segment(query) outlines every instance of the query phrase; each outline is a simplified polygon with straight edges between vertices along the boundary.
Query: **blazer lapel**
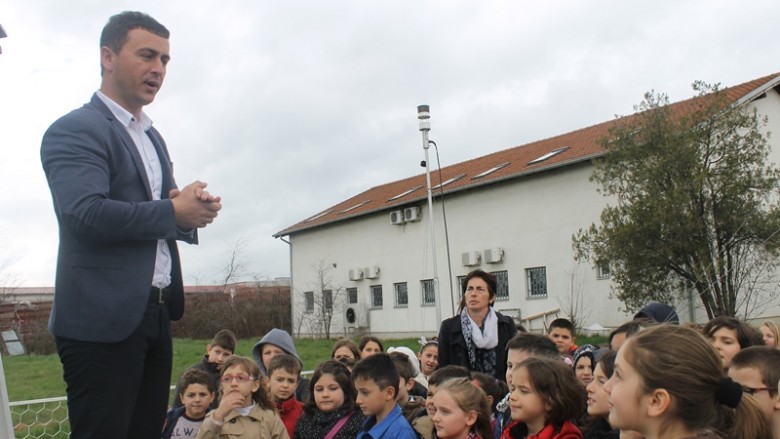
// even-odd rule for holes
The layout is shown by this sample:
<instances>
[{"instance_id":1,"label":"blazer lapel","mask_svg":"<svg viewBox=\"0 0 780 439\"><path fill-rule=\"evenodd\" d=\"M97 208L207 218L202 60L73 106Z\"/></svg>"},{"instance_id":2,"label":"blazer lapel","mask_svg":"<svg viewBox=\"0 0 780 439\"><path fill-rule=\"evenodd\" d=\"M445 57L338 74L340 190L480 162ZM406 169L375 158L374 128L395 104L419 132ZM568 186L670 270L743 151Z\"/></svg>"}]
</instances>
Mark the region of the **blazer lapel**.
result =
<instances>
[{"instance_id":1,"label":"blazer lapel","mask_svg":"<svg viewBox=\"0 0 780 439\"><path fill-rule=\"evenodd\" d=\"M96 94L92 96L91 104L104 114L106 118L110 120L111 126L122 140L124 146L128 151L131 157L135 167L143 182L149 200L153 200L151 188L144 164L137 147L128 133L126 128L115 117L111 111Z\"/></svg>"}]
</instances>

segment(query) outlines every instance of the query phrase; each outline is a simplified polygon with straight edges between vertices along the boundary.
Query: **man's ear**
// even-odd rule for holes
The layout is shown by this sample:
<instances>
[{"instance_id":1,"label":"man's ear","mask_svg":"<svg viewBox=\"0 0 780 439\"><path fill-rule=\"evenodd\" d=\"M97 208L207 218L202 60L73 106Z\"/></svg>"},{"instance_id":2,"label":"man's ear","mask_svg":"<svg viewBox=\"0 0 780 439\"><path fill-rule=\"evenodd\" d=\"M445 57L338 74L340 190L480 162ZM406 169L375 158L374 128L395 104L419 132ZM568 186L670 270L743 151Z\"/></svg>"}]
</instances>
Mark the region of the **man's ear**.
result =
<instances>
[{"instance_id":1,"label":"man's ear","mask_svg":"<svg viewBox=\"0 0 780 439\"><path fill-rule=\"evenodd\" d=\"M106 71L113 71L113 64L116 54L108 47L104 45L101 49L101 58L100 56L102 68Z\"/></svg>"},{"instance_id":2,"label":"man's ear","mask_svg":"<svg viewBox=\"0 0 780 439\"><path fill-rule=\"evenodd\" d=\"M775 411L780 411L780 391L778 391L774 398L773 409Z\"/></svg>"},{"instance_id":3,"label":"man's ear","mask_svg":"<svg viewBox=\"0 0 780 439\"><path fill-rule=\"evenodd\" d=\"M211 346L210 344L206 344L206 349L205 351L207 355L210 353Z\"/></svg>"},{"instance_id":4,"label":"man's ear","mask_svg":"<svg viewBox=\"0 0 780 439\"><path fill-rule=\"evenodd\" d=\"M391 385L389 386L388 386L383 390L385 399L387 401L394 401L396 398L396 392L395 388Z\"/></svg>"},{"instance_id":5,"label":"man's ear","mask_svg":"<svg viewBox=\"0 0 780 439\"><path fill-rule=\"evenodd\" d=\"M406 381L405 389L408 391L412 390L415 384L415 382L414 378L410 378L410 379Z\"/></svg>"},{"instance_id":6,"label":"man's ear","mask_svg":"<svg viewBox=\"0 0 780 439\"><path fill-rule=\"evenodd\" d=\"M671 396L666 389L660 388L654 390L650 395L646 396L648 399L647 415L650 417L659 417L668 411L671 405Z\"/></svg>"}]
</instances>

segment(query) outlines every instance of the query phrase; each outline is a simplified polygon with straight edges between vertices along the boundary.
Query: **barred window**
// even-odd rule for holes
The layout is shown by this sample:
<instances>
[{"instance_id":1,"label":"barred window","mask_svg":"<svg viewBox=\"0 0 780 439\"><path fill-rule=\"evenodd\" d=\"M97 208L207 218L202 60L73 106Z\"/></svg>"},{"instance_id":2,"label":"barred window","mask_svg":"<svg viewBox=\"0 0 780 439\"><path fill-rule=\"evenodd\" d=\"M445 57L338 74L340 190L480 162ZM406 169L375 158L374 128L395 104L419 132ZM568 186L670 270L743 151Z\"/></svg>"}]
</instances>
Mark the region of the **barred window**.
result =
<instances>
[{"instance_id":1,"label":"barred window","mask_svg":"<svg viewBox=\"0 0 780 439\"><path fill-rule=\"evenodd\" d=\"M332 290L323 290L322 295L323 293L323 307L326 312L332 312L333 310L333 294Z\"/></svg>"},{"instance_id":2,"label":"barred window","mask_svg":"<svg viewBox=\"0 0 780 439\"><path fill-rule=\"evenodd\" d=\"M357 288L348 288L346 289L348 302L350 304L354 304L358 303L358 295Z\"/></svg>"},{"instance_id":3,"label":"barred window","mask_svg":"<svg viewBox=\"0 0 780 439\"><path fill-rule=\"evenodd\" d=\"M370 287L372 304L372 308L383 308L382 285L374 285Z\"/></svg>"},{"instance_id":4,"label":"barred window","mask_svg":"<svg viewBox=\"0 0 780 439\"><path fill-rule=\"evenodd\" d=\"M496 277L497 283L496 300L509 300L509 290L508 271L504 270L505 271L497 271L490 273Z\"/></svg>"},{"instance_id":5,"label":"barred window","mask_svg":"<svg viewBox=\"0 0 780 439\"><path fill-rule=\"evenodd\" d=\"M433 279L427 279L421 281L422 301L422 306L431 306L435 305L435 284Z\"/></svg>"},{"instance_id":6,"label":"barred window","mask_svg":"<svg viewBox=\"0 0 780 439\"><path fill-rule=\"evenodd\" d=\"M304 307L306 312L313 312L314 308L314 304L313 291L306 291L308 292L304 292Z\"/></svg>"},{"instance_id":7,"label":"barred window","mask_svg":"<svg viewBox=\"0 0 780 439\"><path fill-rule=\"evenodd\" d=\"M401 283L394 283L395 301L395 307L408 307L408 290L406 281Z\"/></svg>"},{"instance_id":8,"label":"barred window","mask_svg":"<svg viewBox=\"0 0 780 439\"><path fill-rule=\"evenodd\" d=\"M526 268L527 285L528 295L529 298L543 298L547 296L546 267Z\"/></svg>"}]
</instances>

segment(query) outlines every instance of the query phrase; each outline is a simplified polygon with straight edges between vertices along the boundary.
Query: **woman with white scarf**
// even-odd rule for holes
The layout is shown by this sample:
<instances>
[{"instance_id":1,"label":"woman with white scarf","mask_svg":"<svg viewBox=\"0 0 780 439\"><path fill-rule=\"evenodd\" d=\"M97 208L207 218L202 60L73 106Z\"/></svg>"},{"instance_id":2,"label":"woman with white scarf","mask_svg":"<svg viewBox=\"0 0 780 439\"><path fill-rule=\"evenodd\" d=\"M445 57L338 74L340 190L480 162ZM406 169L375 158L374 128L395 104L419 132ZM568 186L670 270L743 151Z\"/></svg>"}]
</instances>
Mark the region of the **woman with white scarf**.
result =
<instances>
[{"instance_id":1,"label":"woman with white scarf","mask_svg":"<svg viewBox=\"0 0 780 439\"><path fill-rule=\"evenodd\" d=\"M442 322L439 333L439 368L449 365L465 366L471 370L486 373L504 381L506 369L506 343L518 332L513 319L496 312L493 308L496 296L497 281L494 275L481 270L474 270L465 277L462 287L463 294L457 315Z\"/></svg>"}]
</instances>

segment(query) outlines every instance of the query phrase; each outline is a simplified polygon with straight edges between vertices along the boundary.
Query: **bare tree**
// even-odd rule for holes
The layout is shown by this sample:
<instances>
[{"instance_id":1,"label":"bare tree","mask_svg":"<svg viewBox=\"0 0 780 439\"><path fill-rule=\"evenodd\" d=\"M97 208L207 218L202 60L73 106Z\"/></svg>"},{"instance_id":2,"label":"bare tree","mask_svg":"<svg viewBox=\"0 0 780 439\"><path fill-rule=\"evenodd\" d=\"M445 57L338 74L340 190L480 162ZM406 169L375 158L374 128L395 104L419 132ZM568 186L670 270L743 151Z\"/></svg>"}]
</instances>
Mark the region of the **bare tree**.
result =
<instances>
[{"instance_id":1,"label":"bare tree","mask_svg":"<svg viewBox=\"0 0 780 439\"><path fill-rule=\"evenodd\" d=\"M558 302L563 314L574 324L575 331L589 319L591 314L591 310L589 306L589 301L585 291L585 278L581 273L581 262L574 265L571 271L565 271L568 286L563 296L558 296Z\"/></svg>"},{"instance_id":2,"label":"bare tree","mask_svg":"<svg viewBox=\"0 0 780 439\"><path fill-rule=\"evenodd\" d=\"M340 313L343 307L345 288L340 285L336 285L333 280L333 271L336 264L331 264L321 260L318 264L311 267L314 275L314 279L310 286L310 299L305 297L307 293L304 293L304 300L310 300L310 317L305 321L311 333L329 339L331 335L333 319L334 315Z\"/></svg>"},{"instance_id":3,"label":"bare tree","mask_svg":"<svg viewBox=\"0 0 780 439\"><path fill-rule=\"evenodd\" d=\"M3 262L0 266L0 305L2 305L10 300L11 296L14 294L21 284L21 282L17 273L9 269L7 262Z\"/></svg>"},{"instance_id":4,"label":"bare tree","mask_svg":"<svg viewBox=\"0 0 780 439\"><path fill-rule=\"evenodd\" d=\"M228 292L229 286L251 277L246 266L244 255L245 249L251 239L245 234L243 234L235 240L227 243L226 258L226 262L218 271L217 285L221 285L223 292Z\"/></svg>"},{"instance_id":5,"label":"bare tree","mask_svg":"<svg viewBox=\"0 0 780 439\"><path fill-rule=\"evenodd\" d=\"M292 323L296 338L300 338L303 327L309 328L309 320L311 316L311 312L306 310L305 299L304 295L299 295L297 294L292 297L300 297L300 299L294 301L294 309L292 319Z\"/></svg>"}]
</instances>

